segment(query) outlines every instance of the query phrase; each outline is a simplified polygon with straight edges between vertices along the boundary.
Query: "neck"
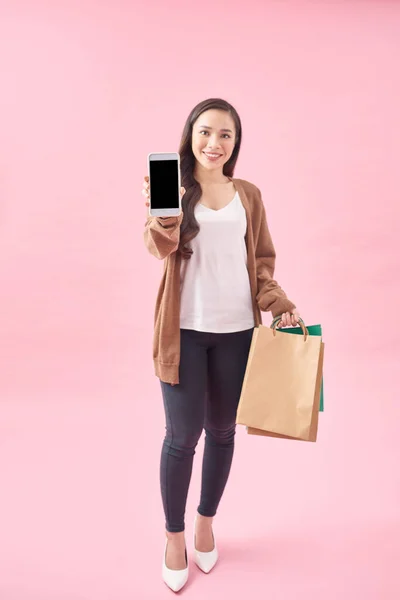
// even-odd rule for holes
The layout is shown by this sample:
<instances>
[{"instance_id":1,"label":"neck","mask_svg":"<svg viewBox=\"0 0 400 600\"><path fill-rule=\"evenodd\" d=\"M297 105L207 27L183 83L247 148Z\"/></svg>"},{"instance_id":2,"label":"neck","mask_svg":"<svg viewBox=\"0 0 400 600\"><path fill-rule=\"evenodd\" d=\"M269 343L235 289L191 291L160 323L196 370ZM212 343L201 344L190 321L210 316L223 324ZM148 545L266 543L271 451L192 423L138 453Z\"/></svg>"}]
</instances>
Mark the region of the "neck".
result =
<instances>
[{"instance_id":1,"label":"neck","mask_svg":"<svg viewBox=\"0 0 400 600\"><path fill-rule=\"evenodd\" d=\"M223 174L222 170L209 171L200 166L194 171L194 177L198 183L202 185L225 184L230 182L230 178Z\"/></svg>"}]
</instances>

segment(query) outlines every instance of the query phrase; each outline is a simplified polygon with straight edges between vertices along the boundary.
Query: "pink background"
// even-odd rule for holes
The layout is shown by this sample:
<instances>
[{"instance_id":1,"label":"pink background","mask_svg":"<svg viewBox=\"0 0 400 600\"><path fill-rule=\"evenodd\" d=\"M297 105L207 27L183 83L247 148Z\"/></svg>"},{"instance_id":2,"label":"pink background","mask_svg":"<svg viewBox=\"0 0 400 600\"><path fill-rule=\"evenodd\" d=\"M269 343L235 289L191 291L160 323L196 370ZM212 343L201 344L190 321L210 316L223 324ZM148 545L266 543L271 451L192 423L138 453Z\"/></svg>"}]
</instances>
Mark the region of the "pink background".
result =
<instances>
[{"instance_id":1,"label":"pink background","mask_svg":"<svg viewBox=\"0 0 400 600\"><path fill-rule=\"evenodd\" d=\"M318 444L249 437L238 427L235 462L214 528L222 559L208 578L191 565L190 581L182 594L189 598L283 598L390 600L399 597L400 520L399 431L399 208L398 165L400 149L400 2L230 2L16 1L0 5L0 286L0 599L5 600L116 600L172 597L160 578L165 526L157 477L164 424L160 387L152 366L153 309L163 266L144 248L143 233L146 211L141 189L148 151L176 151L186 117L197 102L214 95L231 101L243 119L244 139L235 176L254 182L261 190L278 256L276 277L308 324L322 323L326 345L325 379L326 411L321 417ZM187 514L188 548L191 555L193 522L199 494L202 440L197 451Z\"/></svg>"}]
</instances>

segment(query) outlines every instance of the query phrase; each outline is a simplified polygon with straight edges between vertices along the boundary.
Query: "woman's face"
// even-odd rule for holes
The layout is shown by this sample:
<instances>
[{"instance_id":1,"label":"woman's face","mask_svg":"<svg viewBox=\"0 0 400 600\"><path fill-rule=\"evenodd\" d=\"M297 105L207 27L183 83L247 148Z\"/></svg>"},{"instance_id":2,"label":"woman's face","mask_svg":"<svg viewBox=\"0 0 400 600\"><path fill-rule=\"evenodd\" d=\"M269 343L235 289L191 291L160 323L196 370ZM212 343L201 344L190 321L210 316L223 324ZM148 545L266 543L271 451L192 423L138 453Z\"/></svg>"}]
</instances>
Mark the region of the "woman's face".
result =
<instances>
[{"instance_id":1,"label":"woman's face","mask_svg":"<svg viewBox=\"0 0 400 600\"><path fill-rule=\"evenodd\" d=\"M222 170L224 165L230 158L234 149L235 143L235 127L233 119L227 111L216 109L211 109L202 113L198 118L193 125L192 136L192 151L200 166L207 170ZM218 156L214 158L215 153Z\"/></svg>"}]
</instances>

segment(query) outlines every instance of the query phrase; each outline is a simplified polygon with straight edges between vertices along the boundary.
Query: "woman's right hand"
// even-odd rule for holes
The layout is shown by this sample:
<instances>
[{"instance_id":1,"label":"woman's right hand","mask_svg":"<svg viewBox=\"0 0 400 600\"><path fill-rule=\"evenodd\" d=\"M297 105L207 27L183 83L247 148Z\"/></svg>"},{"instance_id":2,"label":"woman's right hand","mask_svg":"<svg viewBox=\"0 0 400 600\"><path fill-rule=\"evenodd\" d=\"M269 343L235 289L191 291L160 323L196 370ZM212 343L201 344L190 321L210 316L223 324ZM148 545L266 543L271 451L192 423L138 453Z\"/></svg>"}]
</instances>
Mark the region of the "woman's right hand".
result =
<instances>
[{"instance_id":1,"label":"woman's right hand","mask_svg":"<svg viewBox=\"0 0 400 600\"><path fill-rule=\"evenodd\" d=\"M142 193L145 196L146 200L145 204L147 208L148 207L150 206L149 199L149 191L150 187L149 180L149 175L144 177ZM183 186L180 188L181 198L181 199L186 192L185 188ZM170 384L173 386L176 384Z\"/></svg>"},{"instance_id":2,"label":"woman's right hand","mask_svg":"<svg viewBox=\"0 0 400 600\"><path fill-rule=\"evenodd\" d=\"M142 193L145 196L146 200L145 204L147 208L148 207L150 206L149 199L149 191L150 187L149 180L149 176L145 176L144 179ZM181 196L181 200L186 191L184 187L181 187L180 190Z\"/></svg>"}]
</instances>

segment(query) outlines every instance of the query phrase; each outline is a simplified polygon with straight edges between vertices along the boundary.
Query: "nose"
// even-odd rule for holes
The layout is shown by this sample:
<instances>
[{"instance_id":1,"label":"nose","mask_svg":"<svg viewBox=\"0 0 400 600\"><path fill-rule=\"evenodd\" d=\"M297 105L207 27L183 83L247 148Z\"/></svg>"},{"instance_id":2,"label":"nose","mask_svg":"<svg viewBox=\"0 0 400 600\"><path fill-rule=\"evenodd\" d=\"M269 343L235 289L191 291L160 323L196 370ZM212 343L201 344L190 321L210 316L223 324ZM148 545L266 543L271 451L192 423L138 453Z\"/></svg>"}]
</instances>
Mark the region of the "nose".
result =
<instances>
[{"instance_id":1,"label":"nose","mask_svg":"<svg viewBox=\"0 0 400 600\"><path fill-rule=\"evenodd\" d=\"M210 136L209 139L207 146L207 148L211 153L212 151L217 152L219 148L220 150L220 145L217 136Z\"/></svg>"}]
</instances>

